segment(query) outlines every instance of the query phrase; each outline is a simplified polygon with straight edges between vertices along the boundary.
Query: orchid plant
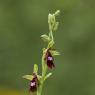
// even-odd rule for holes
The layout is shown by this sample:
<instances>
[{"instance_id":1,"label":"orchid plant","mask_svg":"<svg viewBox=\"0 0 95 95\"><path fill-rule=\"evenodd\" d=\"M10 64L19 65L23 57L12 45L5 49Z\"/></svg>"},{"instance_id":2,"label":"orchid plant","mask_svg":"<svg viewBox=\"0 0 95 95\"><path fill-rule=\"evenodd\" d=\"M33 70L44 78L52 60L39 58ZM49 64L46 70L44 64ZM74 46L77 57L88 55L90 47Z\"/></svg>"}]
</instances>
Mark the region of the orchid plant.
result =
<instances>
[{"instance_id":1,"label":"orchid plant","mask_svg":"<svg viewBox=\"0 0 95 95\"><path fill-rule=\"evenodd\" d=\"M24 75L23 78L28 79L30 82L30 87L29 92L32 93L36 93L36 95L42 95L42 91L43 85L46 79L48 79L52 74L51 72L49 73L46 72L50 70L48 69L53 69L51 68L55 67L54 60L54 56L56 55L60 55L60 54L54 47L55 42L54 41L53 32L57 30L58 28L59 22L56 21L56 16L58 16L60 12L58 9L54 14L49 14L48 17L49 30L49 34L47 36L46 34L42 35L41 36L42 40L47 43L47 47L45 48L43 48L42 61L42 73L40 76L38 73L38 65L36 64L34 64L34 67L32 75Z\"/></svg>"}]
</instances>

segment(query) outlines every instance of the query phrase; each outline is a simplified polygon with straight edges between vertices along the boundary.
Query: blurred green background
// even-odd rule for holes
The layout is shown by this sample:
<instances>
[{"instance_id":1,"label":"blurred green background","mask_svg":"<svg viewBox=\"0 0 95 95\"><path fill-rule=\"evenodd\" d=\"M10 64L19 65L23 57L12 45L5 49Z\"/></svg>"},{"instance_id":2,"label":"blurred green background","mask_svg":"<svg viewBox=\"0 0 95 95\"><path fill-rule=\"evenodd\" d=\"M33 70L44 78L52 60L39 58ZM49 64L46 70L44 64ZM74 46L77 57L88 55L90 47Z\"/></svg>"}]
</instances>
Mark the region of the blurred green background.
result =
<instances>
[{"instance_id":1,"label":"blurred green background","mask_svg":"<svg viewBox=\"0 0 95 95\"><path fill-rule=\"evenodd\" d=\"M54 12L59 9L61 12L60 16L58 18L60 25L58 31L54 33L56 43L55 47L61 52L61 56L56 57L55 62L56 67L53 71L53 76L49 79L47 81L44 86L44 90L43 95L95 95L95 0L0 0L0 95L29 95L28 89L29 81L22 79L22 76L26 74L32 74L33 64L36 63L40 66L41 66L41 62L42 48L45 47L44 42L40 39L40 35L47 33L48 33L48 28L47 17L49 12Z\"/></svg>"}]
</instances>

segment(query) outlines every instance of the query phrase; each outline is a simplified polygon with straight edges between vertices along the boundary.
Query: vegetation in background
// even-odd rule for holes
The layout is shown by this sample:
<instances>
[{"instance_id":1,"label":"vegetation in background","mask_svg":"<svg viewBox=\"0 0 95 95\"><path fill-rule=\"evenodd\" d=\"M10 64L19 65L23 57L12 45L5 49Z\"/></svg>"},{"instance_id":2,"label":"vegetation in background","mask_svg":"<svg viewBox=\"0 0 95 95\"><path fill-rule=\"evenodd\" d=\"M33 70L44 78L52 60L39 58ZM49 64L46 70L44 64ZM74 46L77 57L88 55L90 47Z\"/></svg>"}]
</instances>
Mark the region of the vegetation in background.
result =
<instances>
[{"instance_id":1,"label":"vegetation in background","mask_svg":"<svg viewBox=\"0 0 95 95\"><path fill-rule=\"evenodd\" d=\"M67 95L95 95L95 41L95 0L0 0L0 92L1 93L1 88L4 88L3 93L8 91L6 89L7 87L10 92L17 91L22 91L21 94L23 91L28 94L28 81L21 78L22 75L27 74L32 74L31 68L32 68L34 64L33 62L38 63L41 59L41 50L43 46L43 44L39 36L42 34L48 33L47 16L47 14L56 11L56 9L60 9L61 12L59 16L58 16L60 24L58 32L54 33L56 45L54 46L61 52L61 56L57 56L57 58L55 58L55 69L52 70L53 76L46 81L43 90L45 94L46 95L62 95L60 94ZM41 75L41 71L39 68L39 72ZM37 64L39 65L40 68L41 64ZM5 94L0 94L2 95L7 95Z\"/></svg>"}]
</instances>

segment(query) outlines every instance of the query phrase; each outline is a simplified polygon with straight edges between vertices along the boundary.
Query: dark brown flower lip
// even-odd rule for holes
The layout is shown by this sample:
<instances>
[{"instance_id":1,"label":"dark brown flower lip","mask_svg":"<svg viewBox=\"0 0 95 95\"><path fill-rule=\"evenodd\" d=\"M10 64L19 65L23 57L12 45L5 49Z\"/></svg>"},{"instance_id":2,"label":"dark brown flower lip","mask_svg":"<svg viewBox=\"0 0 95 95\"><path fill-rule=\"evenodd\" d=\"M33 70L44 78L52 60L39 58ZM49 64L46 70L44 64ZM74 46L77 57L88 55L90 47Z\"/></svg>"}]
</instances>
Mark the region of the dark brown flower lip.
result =
<instances>
[{"instance_id":1,"label":"dark brown flower lip","mask_svg":"<svg viewBox=\"0 0 95 95\"><path fill-rule=\"evenodd\" d=\"M28 91L32 92L36 92L37 91L38 83L38 79L36 74L34 72L33 74L33 78L30 82L30 90Z\"/></svg>"},{"instance_id":2,"label":"dark brown flower lip","mask_svg":"<svg viewBox=\"0 0 95 95\"><path fill-rule=\"evenodd\" d=\"M46 53L45 58L47 66L51 69L56 66L54 64L54 59L51 53L50 54L50 50L51 50L53 49L49 48Z\"/></svg>"},{"instance_id":3,"label":"dark brown flower lip","mask_svg":"<svg viewBox=\"0 0 95 95\"><path fill-rule=\"evenodd\" d=\"M30 84L30 92L34 92L37 91L37 88L35 80L33 81L31 81Z\"/></svg>"}]
</instances>

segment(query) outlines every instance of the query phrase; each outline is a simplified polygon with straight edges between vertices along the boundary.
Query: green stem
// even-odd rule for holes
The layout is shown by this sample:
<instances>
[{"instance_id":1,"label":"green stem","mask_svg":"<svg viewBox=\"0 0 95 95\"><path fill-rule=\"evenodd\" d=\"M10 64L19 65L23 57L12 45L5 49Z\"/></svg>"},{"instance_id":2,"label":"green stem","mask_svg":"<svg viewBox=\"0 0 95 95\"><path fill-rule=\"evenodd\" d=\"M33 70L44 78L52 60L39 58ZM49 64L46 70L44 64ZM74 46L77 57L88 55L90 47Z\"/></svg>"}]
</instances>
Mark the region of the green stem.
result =
<instances>
[{"instance_id":1,"label":"green stem","mask_svg":"<svg viewBox=\"0 0 95 95\"><path fill-rule=\"evenodd\" d=\"M47 72L47 65L44 59L48 48L47 47L46 51L43 51L42 60L42 77L40 82L40 86L39 86L37 91L37 95L42 95L42 90L44 82L45 77ZM49 34L49 35L51 39L51 41L54 41L53 36L53 34L51 30ZM48 42L48 44L49 44L49 43Z\"/></svg>"},{"instance_id":2,"label":"green stem","mask_svg":"<svg viewBox=\"0 0 95 95\"><path fill-rule=\"evenodd\" d=\"M47 65L45 64L45 60L44 60L46 53L47 52L43 52L42 61L42 77L40 81L40 85L37 90L37 95L42 95L42 90L44 82L44 81L46 75L47 69Z\"/></svg>"},{"instance_id":3,"label":"green stem","mask_svg":"<svg viewBox=\"0 0 95 95\"><path fill-rule=\"evenodd\" d=\"M42 85L40 85L37 91L37 95L41 95L42 93Z\"/></svg>"},{"instance_id":4,"label":"green stem","mask_svg":"<svg viewBox=\"0 0 95 95\"><path fill-rule=\"evenodd\" d=\"M52 41L54 40L52 30L51 29L49 33L49 37L50 37Z\"/></svg>"}]
</instances>

